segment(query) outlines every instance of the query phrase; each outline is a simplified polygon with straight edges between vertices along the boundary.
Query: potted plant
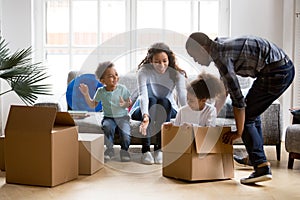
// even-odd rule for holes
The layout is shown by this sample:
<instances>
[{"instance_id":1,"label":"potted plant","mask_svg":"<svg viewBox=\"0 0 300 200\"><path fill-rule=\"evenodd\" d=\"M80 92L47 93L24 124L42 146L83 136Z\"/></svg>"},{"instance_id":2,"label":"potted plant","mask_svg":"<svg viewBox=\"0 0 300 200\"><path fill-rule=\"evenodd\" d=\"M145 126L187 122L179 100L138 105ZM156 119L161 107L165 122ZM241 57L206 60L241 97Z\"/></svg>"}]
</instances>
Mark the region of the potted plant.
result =
<instances>
[{"instance_id":1,"label":"potted plant","mask_svg":"<svg viewBox=\"0 0 300 200\"><path fill-rule=\"evenodd\" d=\"M0 36L0 78L4 80L9 84L10 88L8 91L0 92L0 96L12 91L16 93L26 105L31 105L38 99L37 95L50 95L51 88L49 84L45 84L39 83L49 77L46 73L46 68L39 63L32 63L31 55L32 53L31 47L17 51L10 55L9 49L5 40Z\"/></svg>"}]
</instances>

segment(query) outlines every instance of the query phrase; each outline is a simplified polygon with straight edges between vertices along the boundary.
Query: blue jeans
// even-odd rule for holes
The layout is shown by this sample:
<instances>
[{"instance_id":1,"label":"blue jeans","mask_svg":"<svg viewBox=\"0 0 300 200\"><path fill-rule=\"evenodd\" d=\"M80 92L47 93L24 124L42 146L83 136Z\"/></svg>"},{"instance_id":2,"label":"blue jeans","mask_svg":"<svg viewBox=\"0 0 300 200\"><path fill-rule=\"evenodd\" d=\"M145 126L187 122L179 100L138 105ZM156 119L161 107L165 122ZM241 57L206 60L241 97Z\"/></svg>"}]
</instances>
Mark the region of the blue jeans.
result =
<instances>
[{"instance_id":1,"label":"blue jeans","mask_svg":"<svg viewBox=\"0 0 300 200\"><path fill-rule=\"evenodd\" d=\"M242 135L242 139L245 145L247 151L249 155L249 158L255 168L260 164L267 162L266 156L263 147L263 140L260 116L275 100L279 98L290 85L294 79L295 71L293 63L290 60L286 65L275 67L268 71L259 73L251 88L246 96L246 102L247 106L245 109L245 118L244 131Z\"/></svg>"},{"instance_id":2,"label":"blue jeans","mask_svg":"<svg viewBox=\"0 0 300 200\"><path fill-rule=\"evenodd\" d=\"M161 125L165 122L169 122L171 118L173 118L176 116L177 112L172 106L170 102L167 98L159 98L151 96L150 98L149 96L149 110L150 122L147 129L147 136L142 138L142 153L144 153L151 150L150 149L151 141L151 137L156 137L155 140L154 149L155 151L161 149ZM134 120L142 121L142 114L140 108L138 108L132 113L131 118Z\"/></svg>"},{"instance_id":3,"label":"blue jeans","mask_svg":"<svg viewBox=\"0 0 300 200\"><path fill-rule=\"evenodd\" d=\"M113 148L114 140L115 133L119 133L120 137L121 149L127 151L129 147L131 141L130 134L130 127L129 116L123 116L125 117L112 118L108 117L104 117L102 121L102 128L104 132L105 136L105 144L108 149L112 149Z\"/></svg>"}]
</instances>

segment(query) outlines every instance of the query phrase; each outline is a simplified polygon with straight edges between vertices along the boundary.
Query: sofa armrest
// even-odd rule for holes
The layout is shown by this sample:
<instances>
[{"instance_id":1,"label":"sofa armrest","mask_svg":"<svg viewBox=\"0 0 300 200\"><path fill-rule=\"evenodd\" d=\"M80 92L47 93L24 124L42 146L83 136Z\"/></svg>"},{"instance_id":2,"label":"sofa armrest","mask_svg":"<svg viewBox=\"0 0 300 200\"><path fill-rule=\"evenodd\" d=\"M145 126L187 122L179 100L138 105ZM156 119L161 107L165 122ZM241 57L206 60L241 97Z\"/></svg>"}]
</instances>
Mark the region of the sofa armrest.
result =
<instances>
[{"instance_id":1,"label":"sofa armrest","mask_svg":"<svg viewBox=\"0 0 300 200\"><path fill-rule=\"evenodd\" d=\"M89 116L81 119L74 119L75 123L78 127L78 132L83 133L99 133L103 134L102 125L101 123L103 118L103 113L101 112L88 112L87 115Z\"/></svg>"}]
</instances>

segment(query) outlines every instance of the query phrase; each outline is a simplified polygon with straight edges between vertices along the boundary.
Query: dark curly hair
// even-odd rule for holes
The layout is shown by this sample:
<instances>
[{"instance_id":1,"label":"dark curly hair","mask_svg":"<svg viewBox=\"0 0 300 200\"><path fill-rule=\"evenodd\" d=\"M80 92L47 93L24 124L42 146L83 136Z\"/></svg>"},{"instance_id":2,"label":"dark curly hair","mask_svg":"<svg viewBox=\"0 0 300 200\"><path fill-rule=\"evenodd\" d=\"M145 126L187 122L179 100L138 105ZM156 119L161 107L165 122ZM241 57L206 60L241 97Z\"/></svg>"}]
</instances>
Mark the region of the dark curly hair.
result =
<instances>
[{"instance_id":1,"label":"dark curly hair","mask_svg":"<svg viewBox=\"0 0 300 200\"><path fill-rule=\"evenodd\" d=\"M220 79L213 75L208 73L202 73L198 75L198 78L190 82L187 86L187 92L193 94L198 98L196 99L205 99L203 98L209 99L214 98L220 94L223 93L225 93L225 87L223 83Z\"/></svg>"},{"instance_id":2,"label":"dark curly hair","mask_svg":"<svg viewBox=\"0 0 300 200\"><path fill-rule=\"evenodd\" d=\"M152 44L148 50L147 55L141 62L138 66L138 70L139 69L142 67L146 66L146 65L151 63L154 55L159 53L164 52L167 54L169 62L169 67L173 68L174 69L170 76L171 76L171 79L174 80L176 79L176 73L177 71L182 74L187 78L187 76L186 72L177 65L175 54L173 52L169 47L169 46L164 43L160 42L161 43L154 43L153 46Z\"/></svg>"}]
</instances>

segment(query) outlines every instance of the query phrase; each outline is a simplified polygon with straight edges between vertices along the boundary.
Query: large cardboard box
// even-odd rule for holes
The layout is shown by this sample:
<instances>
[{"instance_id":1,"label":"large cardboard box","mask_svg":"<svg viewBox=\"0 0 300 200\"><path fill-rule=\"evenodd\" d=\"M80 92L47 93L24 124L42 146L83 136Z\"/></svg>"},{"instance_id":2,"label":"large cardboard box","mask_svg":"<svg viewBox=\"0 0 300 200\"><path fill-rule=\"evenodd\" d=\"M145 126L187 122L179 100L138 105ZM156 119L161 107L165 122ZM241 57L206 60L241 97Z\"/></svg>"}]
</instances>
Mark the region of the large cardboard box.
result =
<instances>
[{"instance_id":1,"label":"large cardboard box","mask_svg":"<svg viewBox=\"0 0 300 200\"><path fill-rule=\"evenodd\" d=\"M5 167L4 152L4 140L5 138L3 134L1 137L0 135L0 169L1 171L5 171Z\"/></svg>"},{"instance_id":2,"label":"large cardboard box","mask_svg":"<svg viewBox=\"0 0 300 200\"><path fill-rule=\"evenodd\" d=\"M78 135L79 145L79 174L82 175L91 175L103 168L104 164L104 136L103 134L81 133Z\"/></svg>"},{"instance_id":3,"label":"large cardboard box","mask_svg":"<svg viewBox=\"0 0 300 200\"><path fill-rule=\"evenodd\" d=\"M233 150L233 146L222 143L221 135L230 130L230 127L198 127L176 126L170 126L162 125L162 139L163 161L163 176L179 179L191 181L211 180L228 179L234 177Z\"/></svg>"},{"instance_id":4,"label":"large cardboard box","mask_svg":"<svg viewBox=\"0 0 300 200\"><path fill-rule=\"evenodd\" d=\"M5 130L5 156L6 182L11 183L44 186L55 186L74 179L78 178L78 132L73 119L68 112L57 112L56 108L48 107L16 106L11 106Z\"/></svg>"}]
</instances>

